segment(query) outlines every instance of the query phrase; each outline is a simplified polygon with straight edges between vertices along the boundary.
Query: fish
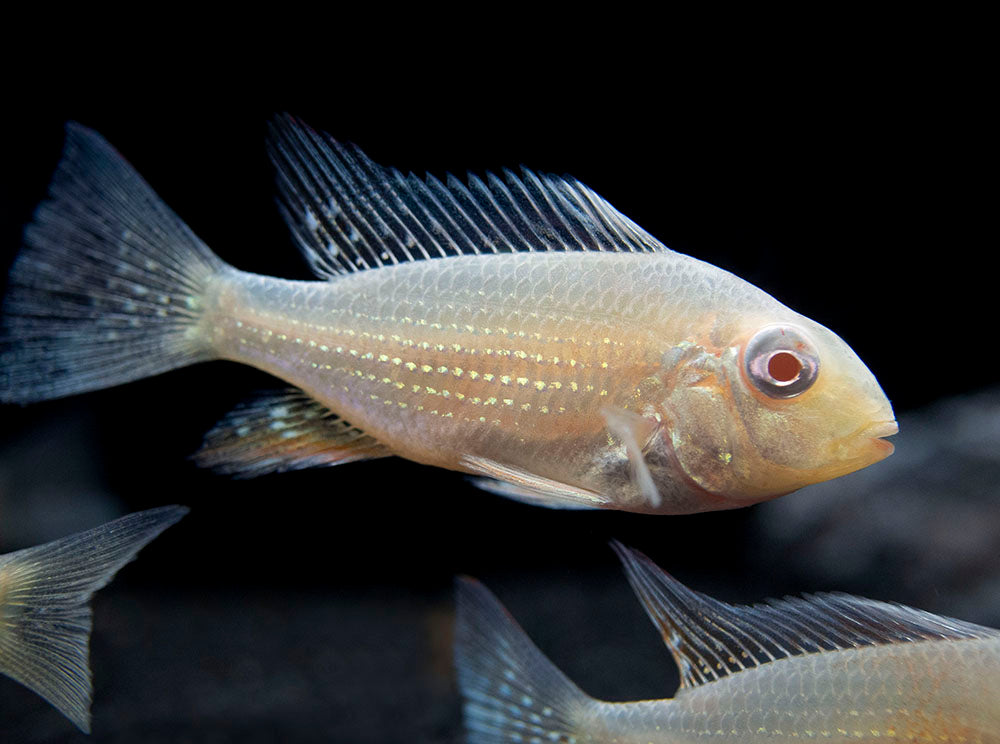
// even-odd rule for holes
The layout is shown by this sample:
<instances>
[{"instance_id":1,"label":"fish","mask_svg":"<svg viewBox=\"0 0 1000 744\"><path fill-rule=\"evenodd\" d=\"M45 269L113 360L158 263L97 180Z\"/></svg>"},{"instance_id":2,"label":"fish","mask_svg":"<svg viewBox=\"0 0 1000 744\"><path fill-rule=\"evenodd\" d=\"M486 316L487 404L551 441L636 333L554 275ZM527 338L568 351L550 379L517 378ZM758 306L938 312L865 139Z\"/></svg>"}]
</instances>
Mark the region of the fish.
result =
<instances>
[{"instance_id":1,"label":"fish","mask_svg":"<svg viewBox=\"0 0 1000 744\"><path fill-rule=\"evenodd\" d=\"M107 584L122 567L134 559L140 550L189 511L186 507L174 505L133 513L91 529L41 545L0 555L0 673L23 684L49 702L84 733L91 733L92 680L89 665L89 644L92 627L91 595Z\"/></svg>"},{"instance_id":2,"label":"fish","mask_svg":"<svg viewBox=\"0 0 1000 744\"><path fill-rule=\"evenodd\" d=\"M869 743L890 741L1000 744L1000 631L906 607L844 594L822 594L736 607L689 589L637 551L614 543L629 580L680 669L681 684L673 698L632 702L606 702L589 697L542 654L487 588L467 576L457 580L455 660L468 744L532 743L585 744L788 743L806 741Z\"/></svg>"},{"instance_id":3,"label":"fish","mask_svg":"<svg viewBox=\"0 0 1000 744\"><path fill-rule=\"evenodd\" d=\"M113 386L198 362L223 359L263 369L293 387L257 394L224 417L207 435L196 462L238 477L391 456L465 473L482 489L547 507L679 514L742 507L865 467L889 456L897 427L891 405L872 373L840 337L727 271L669 249L578 180L528 171L424 179L376 164L362 152L285 115L270 125L269 152L277 172L279 208L318 280L294 281L242 272L215 255L100 135L76 123L68 123L63 155L11 270L0 323L0 402L25 404Z\"/></svg>"}]
</instances>

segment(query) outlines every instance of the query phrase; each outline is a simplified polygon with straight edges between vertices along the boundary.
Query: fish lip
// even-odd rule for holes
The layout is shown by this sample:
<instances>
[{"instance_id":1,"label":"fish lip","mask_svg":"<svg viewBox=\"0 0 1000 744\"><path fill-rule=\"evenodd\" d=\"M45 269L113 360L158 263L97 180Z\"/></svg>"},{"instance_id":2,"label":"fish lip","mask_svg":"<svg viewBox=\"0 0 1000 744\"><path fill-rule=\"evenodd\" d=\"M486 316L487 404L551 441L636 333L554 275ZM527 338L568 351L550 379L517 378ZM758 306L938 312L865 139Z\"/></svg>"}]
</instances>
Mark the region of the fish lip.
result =
<instances>
[{"instance_id":1,"label":"fish lip","mask_svg":"<svg viewBox=\"0 0 1000 744\"><path fill-rule=\"evenodd\" d=\"M893 419L884 419L870 423L839 440L840 455L836 459L850 464L851 469L844 472L852 472L885 459L894 452L894 444L882 438L894 435L898 432L897 422Z\"/></svg>"},{"instance_id":2,"label":"fish lip","mask_svg":"<svg viewBox=\"0 0 1000 744\"><path fill-rule=\"evenodd\" d=\"M875 439L881 439L898 433L898 423L894 420L883 420L871 424L861 431L859 435ZM889 444L887 441L885 444Z\"/></svg>"},{"instance_id":3,"label":"fish lip","mask_svg":"<svg viewBox=\"0 0 1000 744\"><path fill-rule=\"evenodd\" d=\"M898 423L893 419L874 422L858 433L869 444L870 460L869 465L884 459L893 454L895 448L893 443L885 440L884 438L898 433Z\"/></svg>"}]
</instances>

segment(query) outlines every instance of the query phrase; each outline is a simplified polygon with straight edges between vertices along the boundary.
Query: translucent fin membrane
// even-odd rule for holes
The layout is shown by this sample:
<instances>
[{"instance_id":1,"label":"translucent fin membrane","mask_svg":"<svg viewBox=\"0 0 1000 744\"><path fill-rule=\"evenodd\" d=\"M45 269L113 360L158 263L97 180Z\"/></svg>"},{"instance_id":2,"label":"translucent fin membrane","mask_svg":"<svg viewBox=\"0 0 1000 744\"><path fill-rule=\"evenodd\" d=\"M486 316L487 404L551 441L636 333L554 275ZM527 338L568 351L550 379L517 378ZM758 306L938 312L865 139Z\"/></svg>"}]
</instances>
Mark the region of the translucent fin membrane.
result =
<instances>
[{"instance_id":1,"label":"translucent fin membrane","mask_svg":"<svg viewBox=\"0 0 1000 744\"><path fill-rule=\"evenodd\" d=\"M25 403L107 387L161 372L211 356L193 331L202 313L202 296L209 277L224 266L100 135L78 124L68 123L63 155L49 187L48 199L37 208L33 223L26 228L23 247L11 271L0 331L0 401Z\"/></svg>"},{"instance_id":2,"label":"translucent fin membrane","mask_svg":"<svg viewBox=\"0 0 1000 744\"><path fill-rule=\"evenodd\" d=\"M523 168L520 176L505 170L503 180L490 173L485 180L470 174L466 185L450 174L444 183L429 174L425 180L377 165L355 146L342 144L286 115L272 122L269 150L278 172L279 207L313 270L324 279L353 271L423 259L459 255L524 251L666 251L663 245L576 179L534 173Z\"/></svg>"},{"instance_id":3,"label":"translucent fin membrane","mask_svg":"<svg viewBox=\"0 0 1000 744\"><path fill-rule=\"evenodd\" d=\"M455 656L459 687L464 699L464 716L469 744L496 744L514 742L574 742L581 712L591 700L563 674L537 649L494 596L476 580L461 577L456 583L457 612L455 634Z\"/></svg>"},{"instance_id":4,"label":"translucent fin membrane","mask_svg":"<svg viewBox=\"0 0 1000 744\"><path fill-rule=\"evenodd\" d=\"M199 465L240 477L252 477L269 473L319 466L326 466L361 460L388 456L392 453L371 436L337 416L301 391L294 389L285 391L269 391L237 407L208 433L203 446L194 458Z\"/></svg>"},{"instance_id":5,"label":"translucent fin membrane","mask_svg":"<svg viewBox=\"0 0 1000 744\"><path fill-rule=\"evenodd\" d=\"M20 682L46 699L85 732L89 732L92 689L88 662L91 625L90 597L93 593L108 583L119 569L134 558L139 550L187 513L186 507L168 506L132 514L93 529L43 545L0 556L0 672Z\"/></svg>"},{"instance_id":6,"label":"translucent fin membrane","mask_svg":"<svg viewBox=\"0 0 1000 744\"><path fill-rule=\"evenodd\" d=\"M902 606L841 594L826 594L772 601L767 604L748 607L729 605L689 589L654 564L643 554L614 542L613 547L623 562L630 583L640 598L647 613L658 628L680 668L683 687L690 687L716 680L729 674L791 656L894 643L936 639L994 638L1000 635L998 631Z\"/></svg>"}]
</instances>

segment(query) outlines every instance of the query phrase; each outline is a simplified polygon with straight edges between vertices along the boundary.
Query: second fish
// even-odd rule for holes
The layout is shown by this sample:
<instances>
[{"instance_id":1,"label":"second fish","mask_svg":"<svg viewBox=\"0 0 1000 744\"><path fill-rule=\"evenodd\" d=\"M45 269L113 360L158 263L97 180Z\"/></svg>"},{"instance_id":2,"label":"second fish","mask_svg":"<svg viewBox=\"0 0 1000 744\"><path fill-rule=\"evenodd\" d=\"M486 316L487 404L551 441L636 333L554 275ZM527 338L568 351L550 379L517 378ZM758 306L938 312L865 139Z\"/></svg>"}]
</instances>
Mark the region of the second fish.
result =
<instances>
[{"instance_id":1,"label":"second fish","mask_svg":"<svg viewBox=\"0 0 1000 744\"><path fill-rule=\"evenodd\" d=\"M891 454L892 446L881 438L897 431L892 410L873 375L838 336L725 271L668 249L578 181L525 171L466 181L421 179L378 166L361 153L284 116L272 126L271 154L278 171L281 209L313 270L325 281L290 281L240 272L218 259L99 135L76 124L69 124L64 155L10 275L0 334L0 401L26 403L111 386L203 360L228 359L260 368L296 386L296 391L264 396L237 409L209 434L199 460L221 470L245 475L392 455L472 474L483 488L541 505L677 514L744 506L862 468Z\"/></svg>"}]
</instances>

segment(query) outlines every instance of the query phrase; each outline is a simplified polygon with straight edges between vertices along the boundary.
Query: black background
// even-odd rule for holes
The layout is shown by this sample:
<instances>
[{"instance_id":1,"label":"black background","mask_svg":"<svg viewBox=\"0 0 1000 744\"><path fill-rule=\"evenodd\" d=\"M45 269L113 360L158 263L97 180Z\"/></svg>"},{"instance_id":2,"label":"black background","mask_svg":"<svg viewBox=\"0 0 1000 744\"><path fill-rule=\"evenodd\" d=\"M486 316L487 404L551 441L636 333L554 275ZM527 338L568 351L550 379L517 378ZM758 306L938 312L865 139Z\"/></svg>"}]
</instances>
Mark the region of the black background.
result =
<instances>
[{"instance_id":1,"label":"black background","mask_svg":"<svg viewBox=\"0 0 1000 744\"><path fill-rule=\"evenodd\" d=\"M8 67L0 196L0 264L7 267L58 158L64 121L74 119L103 133L203 240L237 268L292 278L309 278L274 205L273 176L264 149L267 118L283 110L364 149L375 161L407 171L463 174L519 165L579 177L670 247L730 270L839 333L871 367L899 414L995 383L995 123L986 119L990 96L975 43L926 44L888 25L872 36L853 28L826 42L806 36L786 48L749 44L734 49L707 33L706 45L643 56L561 44L534 46L534 38L516 38L495 50L464 38L454 45L400 45L391 55L370 36L324 44L265 43L217 47L212 34L151 44L133 32L122 49L107 39L62 50L26 45ZM111 515L168 503L187 503L193 511L125 572L120 589L145 634L128 668L148 671L153 648L176 642L156 690L160 699L190 684L182 661L230 643L268 611L276 618L218 664L275 655L275 673L328 642L392 648L392 617L433 648L442 686L434 698L442 708L417 736L395 707L414 681L373 652L352 668L331 669L330 698L371 695L356 723L304 728L293 704L261 722L261 712L203 703L199 719L178 703L151 734L140 709L131 730L112 721L112 650L95 638L96 740L103 734L161 740L228 741L230 735L354 741L454 741L457 715L446 662L450 582L457 572L480 576L501 593L532 586L538 610L564 627L568 655L644 623L606 544L613 537L639 548L682 578L744 602L789 592L852 587L798 586L775 566L773 577L743 571L767 550L750 527L749 510L678 518L545 511L473 490L459 475L392 459L238 482L198 470L187 459L211 424L252 391L275 381L252 370L220 361L66 401L0 409L0 445L11 465L0 475L0 550L93 526L92 511L72 514L74 479L82 472ZM613 600L585 588L614 585L626 622L597 627L558 611L562 601L581 610ZM599 667L584 686L596 694L652 697L670 691L604 688ZM65 496L21 512L15 489ZM651 632L635 648L660 655ZM37 729L22 717L13 740ZM535 637L547 623L522 617ZM170 619L172 636L157 625L156 612ZM53 713L53 740L67 732ZM344 604L313 618L328 600ZM341 636L337 617L355 623Z\"/></svg>"}]
</instances>

